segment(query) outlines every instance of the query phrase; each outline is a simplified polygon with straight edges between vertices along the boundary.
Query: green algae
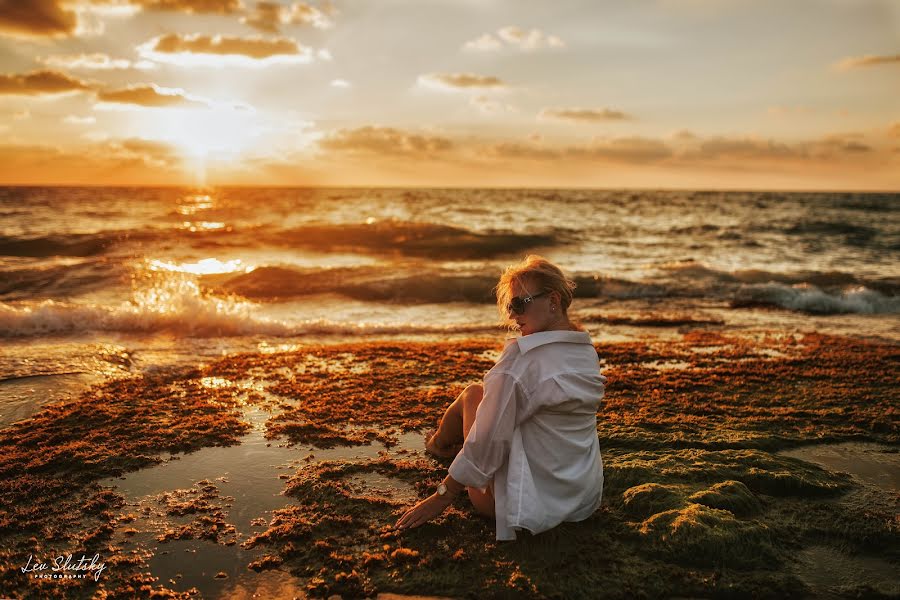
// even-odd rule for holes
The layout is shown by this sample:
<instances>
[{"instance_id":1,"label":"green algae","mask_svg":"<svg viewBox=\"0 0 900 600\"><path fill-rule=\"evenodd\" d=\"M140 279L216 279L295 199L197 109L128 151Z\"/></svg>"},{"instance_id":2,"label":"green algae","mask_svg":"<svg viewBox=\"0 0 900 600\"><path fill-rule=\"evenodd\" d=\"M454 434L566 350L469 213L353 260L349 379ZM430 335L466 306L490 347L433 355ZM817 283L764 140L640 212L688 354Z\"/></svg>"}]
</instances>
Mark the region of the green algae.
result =
<instances>
[{"instance_id":1,"label":"green algae","mask_svg":"<svg viewBox=\"0 0 900 600\"><path fill-rule=\"evenodd\" d=\"M664 553L674 562L705 566L725 566L741 569L764 567L777 565L777 558L773 547L771 532L764 523L740 520L729 511L712 508L700 504L692 503L683 508L669 510L654 515L641 523L638 531L653 549Z\"/></svg>"},{"instance_id":2,"label":"green algae","mask_svg":"<svg viewBox=\"0 0 900 600\"><path fill-rule=\"evenodd\" d=\"M684 501L684 496L679 489L672 486L667 486L656 483L644 483L627 489L622 495L622 503L624 512L630 516L642 520L655 514L683 505Z\"/></svg>"},{"instance_id":3,"label":"green algae","mask_svg":"<svg viewBox=\"0 0 900 600\"><path fill-rule=\"evenodd\" d=\"M688 499L692 502L716 509L726 510L737 516L750 516L762 511L762 505L758 498L742 482L730 480L716 484L709 488L692 494Z\"/></svg>"}]
</instances>

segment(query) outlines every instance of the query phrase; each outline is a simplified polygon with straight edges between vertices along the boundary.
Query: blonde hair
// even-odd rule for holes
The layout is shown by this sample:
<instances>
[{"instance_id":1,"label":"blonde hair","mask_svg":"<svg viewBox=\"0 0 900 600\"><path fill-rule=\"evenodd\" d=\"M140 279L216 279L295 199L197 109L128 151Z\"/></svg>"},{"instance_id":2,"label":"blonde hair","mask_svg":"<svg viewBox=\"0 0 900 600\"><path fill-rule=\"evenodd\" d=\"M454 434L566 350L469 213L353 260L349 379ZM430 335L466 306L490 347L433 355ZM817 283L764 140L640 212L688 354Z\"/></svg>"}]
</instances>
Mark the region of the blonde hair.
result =
<instances>
[{"instance_id":1,"label":"blonde hair","mask_svg":"<svg viewBox=\"0 0 900 600\"><path fill-rule=\"evenodd\" d=\"M558 293L560 298L560 304L562 315L568 319L567 312L574 296L575 282L567 278L558 266L539 255L529 255L520 263L507 267L502 274L499 281L494 290L500 315L500 324L504 326L512 326L514 320L510 319L507 307L513 296L513 284L518 283L521 288L525 288L525 281L534 284L538 289L530 290L535 294L545 291Z\"/></svg>"}]
</instances>

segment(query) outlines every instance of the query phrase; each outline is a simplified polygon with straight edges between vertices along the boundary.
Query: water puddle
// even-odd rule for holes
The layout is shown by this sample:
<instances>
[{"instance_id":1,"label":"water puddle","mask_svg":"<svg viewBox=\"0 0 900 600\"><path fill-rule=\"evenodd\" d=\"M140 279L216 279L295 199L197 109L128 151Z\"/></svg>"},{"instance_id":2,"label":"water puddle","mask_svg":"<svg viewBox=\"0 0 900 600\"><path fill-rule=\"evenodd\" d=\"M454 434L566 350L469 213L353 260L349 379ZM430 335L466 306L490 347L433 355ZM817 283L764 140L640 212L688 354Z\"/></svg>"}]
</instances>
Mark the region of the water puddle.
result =
<instances>
[{"instance_id":1,"label":"water puddle","mask_svg":"<svg viewBox=\"0 0 900 600\"><path fill-rule=\"evenodd\" d=\"M832 594L841 595L851 589L866 586L870 587L885 595L892 596L900 595L900 583L895 566L884 560L877 557L849 555L829 546L814 546L805 549L798 555L799 563L796 575L820 595Z\"/></svg>"},{"instance_id":2,"label":"water puddle","mask_svg":"<svg viewBox=\"0 0 900 600\"><path fill-rule=\"evenodd\" d=\"M407 482L374 472L351 475L347 482L352 497L361 498L376 498L413 503L417 498L417 493L413 485Z\"/></svg>"},{"instance_id":3,"label":"water puddle","mask_svg":"<svg viewBox=\"0 0 900 600\"><path fill-rule=\"evenodd\" d=\"M43 406L53 403L73 400L92 385L103 379L100 375L88 373L65 373L20 377L0 381L0 428L30 417L40 411Z\"/></svg>"},{"instance_id":4,"label":"water puddle","mask_svg":"<svg viewBox=\"0 0 900 600\"><path fill-rule=\"evenodd\" d=\"M900 453L888 446L871 443L848 442L836 444L823 444L792 449L779 454L815 464L829 471L848 473L861 484L861 488L845 494L837 501L853 510L875 510L886 515L895 514L900 505ZM816 545L799 552L796 574L820 596L845 596L850 590L867 586L883 594L895 596L900 594L900 586L896 566L879 557L850 554L832 546Z\"/></svg>"},{"instance_id":5,"label":"water puddle","mask_svg":"<svg viewBox=\"0 0 900 600\"><path fill-rule=\"evenodd\" d=\"M422 434L415 432L399 435L399 445L389 449L377 442L370 445L321 449L305 445L288 446L264 437L264 422L271 413L253 406L244 408L244 418L254 426L238 446L208 447L189 454L166 455L164 463L119 477L100 481L101 485L112 487L125 496L127 504L121 512L135 515L135 520L116 532L114 539L126 551L142 547L153 553L147 560L151 573L172 590L186 591L194 587L206 598L283 598L306 597L301 582L288 573L275 569L258 573L248 568L248 564L264 556L265 548L246 549L241 546L248 538L265 530L274 510L290 505L295 500L281 494L287 479L299 469L323 461L368 461L387 454L393 456L422 448ZM413 485L376 473L353 474L346 482L354 494L412 501L417 497ZM198 527L183 540L180 533L192 527Z\"/></svg>"},{"instance_id":6,"label":"water puddle","mask_svg":"<svg viewBox=\"0 0 900 600\"><path fill-rule=\"evenodd\" d=\"M812 445L781 452L780 454L816 464L828 470L848 473L861 482L875 486L891 492L900 492L900 453L894 448L872 443L847 442L849 443Z\"/></svg>"}]
</instances>

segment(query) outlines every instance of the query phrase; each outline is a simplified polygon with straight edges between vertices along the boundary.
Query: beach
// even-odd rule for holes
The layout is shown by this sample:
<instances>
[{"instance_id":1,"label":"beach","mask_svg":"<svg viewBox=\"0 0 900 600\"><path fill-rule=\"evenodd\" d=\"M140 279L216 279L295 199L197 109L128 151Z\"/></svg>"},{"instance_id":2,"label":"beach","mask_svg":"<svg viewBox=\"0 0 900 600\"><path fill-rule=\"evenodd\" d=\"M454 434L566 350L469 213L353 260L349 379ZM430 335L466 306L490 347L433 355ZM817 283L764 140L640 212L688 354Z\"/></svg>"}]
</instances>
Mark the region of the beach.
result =
<instances>
[{"instance_id":1,"label":"beach","mask_svg":"<svg viewBox=\"0 0 900 600\"><path fill-rule=\"evenodd\" d=\"M606 598L659 597L894 597L900 596L900 445L897 388L900 378L900 274L896 259L900 221L896 195L520 190L2 188L0 350L0 595L15 597L128 598L375 597L393 594L447 597ZM401 534L392 525L407 506L430 494L450 463L425 454L423 437L458 393L489 371L511 333L498 329L490 291L503 267L534 251L559 262L578 282L573 314L592 336L608 384L597 422L605 479L602 505L591 518L503 544L463 498L433 523Z\"/></svg>"}]
</instances>

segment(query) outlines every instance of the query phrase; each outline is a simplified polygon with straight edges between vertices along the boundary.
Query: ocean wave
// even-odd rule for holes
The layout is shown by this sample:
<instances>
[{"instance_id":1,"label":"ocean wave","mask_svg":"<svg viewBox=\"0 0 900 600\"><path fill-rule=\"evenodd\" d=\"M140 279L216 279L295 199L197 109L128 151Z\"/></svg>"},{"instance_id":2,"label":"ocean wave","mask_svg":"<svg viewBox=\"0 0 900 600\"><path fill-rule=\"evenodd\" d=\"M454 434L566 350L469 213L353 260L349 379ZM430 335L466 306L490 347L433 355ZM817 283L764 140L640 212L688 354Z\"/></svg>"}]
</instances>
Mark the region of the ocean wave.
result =
<instances>
[{"instance_id":1,"label":"ocean wave","mask_svg":"<svg viewBox=\"0 0 900 600\"><path fill-rule=\"evenodd\" d=\"M897 194L890 194L871 193L867 194L837 195L834 206L844 209L856 210L864 212L893 212L896 208Z\"/></svg>"},{"instance_id":2,"label":"ocean wave","mask_svg":"<svg viewBox=\"0 0 900 600\"><path fill-rule=\"evenodd\" d=\"M101 260L87 260L77 264L41 266L0 270L0 298L8 301L30 299L67 297L83 293L107 288L122 280L126 274L125 268L120 264Z\"/></svg>"},{"instance_id":3,"label":"ocean wave","mask_svg":"<svg viewBox=\"0 0 900 600\"><path fill-rule=\"evenodd\" d=\"M468 273L420 265L394 265L308 269L278 266L259 267L249 273L205 275L200 278L200 284L216 293L233 294L259 301L274 301L323 294L337 294L358 300L377 302L394 302L407 304L464 302L477 303L495 303L493 290L500 274L497 270L486 270ZM604 298L625 299L656 298L672 295L670 287L650 282L643 282L605 276L580 275L575 277L575 296L581 298Z\"/></svg>"},{"instance_id":4,"label":"ocean wave","mask_svg":"<svg viewBox=\"0 0 900 600\"><path fill-rule=\"evenodd\" d=\"M257 248L267 246L322 252L350 252L367 254L466 260L510 255L534 248L560 244L562 233L516 233L498 230L478 232L458 227L428 223L386 220L372 222L311 224L286 229L273 225L233 226L222 223L187 222L175 227L161 227L47 235L34 237L0 236L0 256L41 257L61 256L86 257L102 255L124 242L168 243L175 237L191 248Z\"/></svg>"},{"instance_id":5,"label":"ocean wave","mask_svg":"<svg viewBox=\"0 0 900 600\"><path fill-rule=\"evenodd\" d=\"M164 333L179 337L227 337L260 335L274 337L292 337L312 335L342 335L365 336L369 335L468 334L496 332L496 326L492 323L433 325L417 323L384 323L346 322L324 319L318 319L289 322L257 317L247 313L238 317L228 312L207 312L201 315L184 312L167 314L156 311L143 312L125 307L113 308L95 305L82 305L47 300L36 306L18 308L0 303L0 337L13 338L105 332L144 334Z\"/></svg>"},{"instance_id":6,"label":"ocean wave","mask_svg":"<svg viewBox=\"0 0 900 600\"><path fill-rule=\"evenodd\" d=\"M673 291L669 286L652 282L636 281L608 276L599 275L597 276L577 276L573 278L576 284L575 296L582 298L642 299L647 298L659 298L673 295Z\"/></svg>"},{"instance_id":7,"label":"ocean wave","mask_svg":"<svg viewBox=\"0 0 900 600\"><path fill-rule=\"evenodd\" d=\"M92 233L71 233L31 237L9 236L0 236L0 255L38 258L55 256L88 257L104 254L121 242L130 241L138 242L164 238L171 233L161 230L132 230L111 230Z\"/></svg>"},{"instance_id":8,"label":"ocean wave","mask_svg":"<svg viewBox=\"0 0 900 600\"><path fill-rule=\"evenodd\" d=\"M307 249L335 251L355 251L391 253L417 257L439 257L447 259L477 259L517 253L530 248L554 245L560 242L555 234L522 234L503 231L476 232L458 227L427 223L386 220L367 223L326 224L311 224L287 230L273 232L265 238L273 244Z\"/></svg>"},{"instance_id":9,"label":"ocean wave","mask_svg":"<svg viewBox=\"0 0 900 600\"><path fill-rule=\"evenodd\" d=\"M109 233L93 233L91 234L73 234L42 236L30 238L23 238L12 236L0 236L0 254L8 256L43 257L56 256L71 256L84 257L100 254L116 242L116 236Z\"/></svg>"},{"instance_id":10,"label":"ocean wave","mask_svg":"<svg viewBox=\"0 0 900 600\"><path fill-rule=\"evenodd\" d=\"M784 229L785 232L791 234L819 234L848 235L868 238L877 234L877 230L871 227L855 225L842 221L834 222L830 221L813 220L815 221L802 221L794 224Z\"/></svg>"},{"instance_id":11,"label":"ocean wave","mask_svg":"<svg viewBox=\"0 0 900 600\"><path fill-rule=\"evenodd\" d=\"M842 314L846 313L869 314L889 314L900 313L900 296L887 296L876 291L865 287L858 287L835 294L828 293L814 286L806 284L790 286L778 283L744 285L738 289L732 301L732 307L750 307L761 306L778 307L800 312L816 314Z\"/></svg>"},{"instance_id":12,"label":"ocean wave","mask_svg":"<svg viewBox=\"0 0 900 600\"><path fill-rule=\"evenodd\" d=\"M761 284L776 283L791 286L809 285L825 289L830 292L838 292L849 287L865 287L886 295L900 294L900 279L892 277L873 279L862 278L854 274L843 271L816 271L776 272L763 269L746 269L731 271L719 270L696 261L684 261L661 265L661 269L673 274L676 281L696 281L717 284Z\"/></svg>"},{"instance_id":13,"label":"ocean wave","mask_svg":"<svg viewBox=\"0 0 900 600\"><path fill-rule=\"evenodd\" d=\"M494 323L478 323L454 325L425 325L418 323L386 323L346 322L323 319L287 321L260 316L260 306L234 297L219 297L204 293L194 280L169 277L134 292L133 299L115 306L48 300L18 304L0 302L0 336L9 338L76 334L92 332L165 333L178 337L218 337L260 335L279 337L344 334L350 335L464 333L487 332L495 329Z\"/></svg>"},{"instance_id":14,"label":"ocean wave","mask_svg":"<svg viewBox=\"0 0 900 600\"><path fill-rule=\"evenodd\" d=\"M260 267L248 273L205 276L201 278L201 283L215 290L258 300L273 300L334 293L365 301L396 301L410 303L429 303L460 302L487 303L495 301L491 291L497 280L497 273L462 274L418 267L409 268L393 265L320 269L306 269L272 266Z\"/></svg>"},{"instance_id":15,"label":"ocean wave","mask_svg":"<svg viewBox=\"0 0 900 600\"><path fill-rule=\"evenodd\" d=\"M877 244L877 239L880 233L878 229L868 226L856 225L843 221L816 221L801 221L783 229L783 233L792 236L802 236L818 240L822 238L835 238L842 239L844 243L857 247L865 247Z\"/></svg>"}]
</instances>

